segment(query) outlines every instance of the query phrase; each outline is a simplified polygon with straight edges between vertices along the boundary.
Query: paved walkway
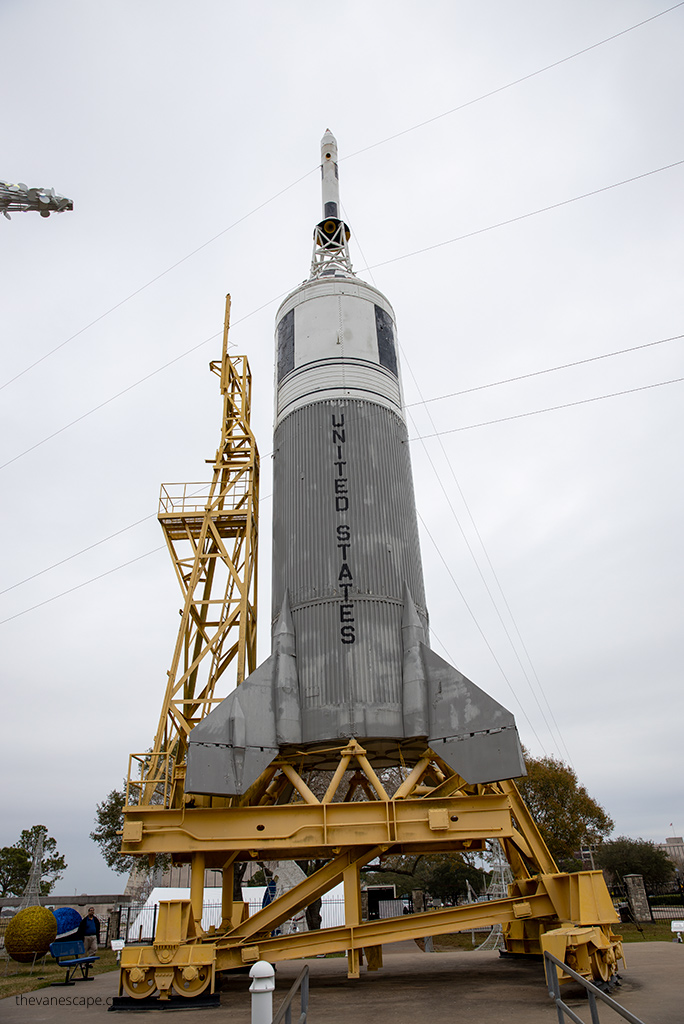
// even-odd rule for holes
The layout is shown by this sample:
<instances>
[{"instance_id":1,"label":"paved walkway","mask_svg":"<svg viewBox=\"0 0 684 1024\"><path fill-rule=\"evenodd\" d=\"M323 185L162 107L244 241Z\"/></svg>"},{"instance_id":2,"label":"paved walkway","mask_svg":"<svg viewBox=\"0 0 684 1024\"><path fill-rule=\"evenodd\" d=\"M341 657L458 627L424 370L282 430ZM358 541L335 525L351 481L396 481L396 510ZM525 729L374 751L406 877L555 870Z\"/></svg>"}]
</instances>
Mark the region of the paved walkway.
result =
<instances>
[{"instance_id":1,"label":"paved walkway","mask_svg":"<svg viewBox=\"0 0 684 1024\"><path fill-rule=\"evenodd\" d=\"M421 953L414 943L398 943L384 948L384 969L362 975L358 982L346 979L346 958L309 960L311 982L309 1021L315 1024L414 1024L422 1018L433 1024L455 1024L485 1021L489 1024L557 1024L557 1011L547 994L541 963L500 958L496 952L463 952ZM613 993L619 1002L647 1024L681 1024L684 1019L684 944L645 942L626 945L628 961L621 986ZM131 1015L107 1015L108 1000L117 993L118 973L110 973L68 988L56 986L0 1001L1 1024L22 1024L88 1022L103 1024L131 1020ZM186 1024L203 1020L239 1024L250 1024L249 977L237 974L225 984L220 1009L174 1011L172 1024ZM282 963L278 969L274 1006L276 1010L302 966L301 960ZM590 1022L588 1004L578 988L567 988L563 996L586 1023ZM160 1024L160 1011L135 1012L132 1021ZM600 1011L601 1022L619 1024L620 1019L606 1005Z\"/></svg>"}]
</instances>

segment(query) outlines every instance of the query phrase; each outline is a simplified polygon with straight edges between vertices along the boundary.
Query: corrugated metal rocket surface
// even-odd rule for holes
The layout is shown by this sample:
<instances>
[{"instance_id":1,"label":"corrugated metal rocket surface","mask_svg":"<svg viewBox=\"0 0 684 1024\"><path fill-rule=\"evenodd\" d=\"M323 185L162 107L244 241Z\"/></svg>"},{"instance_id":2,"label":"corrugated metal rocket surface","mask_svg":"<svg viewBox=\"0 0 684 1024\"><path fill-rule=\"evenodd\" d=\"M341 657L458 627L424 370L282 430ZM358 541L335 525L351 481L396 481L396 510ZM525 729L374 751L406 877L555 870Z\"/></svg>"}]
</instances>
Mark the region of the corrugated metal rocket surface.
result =
<instances>
[{"instance_id":1,"label":"corrugated metal rocket surface","mask_svg":"<svg viewBox=\"0 0 684 1024\"><path fill-rule=\"evenodd\" d=\"M315 227L311 277L284 300L276 315L276 361L273 508L273 654L191 732L185 791L219 795L242 794L280 752L289 748L308 750L357 738L381 763L396 763L428 745L470 782L489 782L525 774L514 716L428 647L428 625L407 429L403 408L395 313L385 296L353 274L348 251L349 229L340 216L336 141L328 131L322 139L323 220Z\"/></svg>"}]
</instances>

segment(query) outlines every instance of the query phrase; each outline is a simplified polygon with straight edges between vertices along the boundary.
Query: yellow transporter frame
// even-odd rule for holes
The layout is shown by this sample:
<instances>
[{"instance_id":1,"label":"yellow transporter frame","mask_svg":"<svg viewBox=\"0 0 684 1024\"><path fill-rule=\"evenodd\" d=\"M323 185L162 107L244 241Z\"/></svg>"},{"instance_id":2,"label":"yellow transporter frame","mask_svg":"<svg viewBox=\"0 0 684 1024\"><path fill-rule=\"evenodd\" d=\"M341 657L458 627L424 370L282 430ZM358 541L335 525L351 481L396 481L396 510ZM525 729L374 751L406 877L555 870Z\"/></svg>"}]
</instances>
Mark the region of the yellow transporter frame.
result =
<instances>
[{"instance_id":1,"label":"yellow transporter frame","mask_svg":"<svg viewBox=\"0 0 684 1024\"><path fill-rule=\"evenodd\" d=\"M615 971L623 950L611 927L618 919L600 872L559 873L513 782L470 786L432 751L409 743L367 752L353 739L340 747L286 751L269 766L244 797L218 798L184 793L185 760L189 732L226 694L227 667L234 667L237 684L256 667L256 574L259 460L250 424L251 375L245 357L227 357L230 299L227 300L222 359L209 365L221 378L223 425L210 484L163 488L159 516L184 597L180 628L152 753L132 755L121 852L150 858L162 853L191 865L191 899L161 903L153 945L122 950L120 992L138 999L175 992L188 998L214 988L216 972L241 967L262 958L273 961L347 950L349 976L358 978L364 949L369 970L382 967L382 944L501 923L509 952L540 953L546 948L585 976L606 982ZM487 839L498 839L515 875L508 898L377 921L361 921L360 868L383 855L485 850ZM239 861L320 859L326 862L319 870L250 918L244 903L233 900L234 866ZM345 926L272 937L273 930L341 881L344 887ZM223 869L222 924L205 933L201 927L205 868ZM401 782L390 797L372 763L400 765ZM308 783L322 766L330 780L324 795L318 798Z\"/></svg>"},{"instance_id":2,"label":"yellow transporter frame","mask_svg":"<svg viewBox=\"0 0 684 1024\"><path fill-rule=\"evenodd\" d=\"M600 872L559 873L512 781L471 787L430 751L426 752L390 799L360 746L353 741L339 749L339 765L322 800L315 796L290 758L277 758L248 794L232 806L200 806L128 808L122 850L127 853L168 852L191 863L191 900L162 903L154 944L147 947L128 947L122 954L122 990L137 998L170 989L193 996L213 984L216 971L238 968L260 959L279 960L347 950L349 977L358 977L364 948L370 970L382 966L382 944L499 923L505 926L507 948L512 952L540 953L547 948L590 977L608 981L623 953L610 926L618 920ZM515 874L509 898L376 921L361 921L360 868L384 854L482 850L488 837L498 838ZM318 871L250 918L244 904L233 901L233 866L237 860L315 859L328 861ZM345 926L274 937L270 934L282 923L341 881L344 885ZM204 934L200 927L205 867L223 867L223 910L221 926ZM374 798L352 803L344 800L356 782ZM274 803L291 788L298 802Z\"/></svg>"}]
</instances>

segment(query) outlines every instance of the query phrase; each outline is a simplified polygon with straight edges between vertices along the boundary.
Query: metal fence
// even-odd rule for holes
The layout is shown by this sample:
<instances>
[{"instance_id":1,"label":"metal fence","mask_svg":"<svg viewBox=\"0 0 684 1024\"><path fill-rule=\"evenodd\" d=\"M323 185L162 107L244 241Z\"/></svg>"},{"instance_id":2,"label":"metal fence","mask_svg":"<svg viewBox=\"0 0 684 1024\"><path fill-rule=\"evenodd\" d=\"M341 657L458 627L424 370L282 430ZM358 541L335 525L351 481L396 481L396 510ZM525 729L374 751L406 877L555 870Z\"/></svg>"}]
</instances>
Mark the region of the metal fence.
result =
<instances>
[{"instance_id":1,"label":"metal fence","mask_svg":"<svg viewBox=\"0 0 684 1024\"><path fill-rule=\"evenodd\" d=\"M679 887L675 881L658 885L648 885L647 896L651 922L667 921L684 917L684 890ZM633 910L628 897L627 888L622 884L617 882L610 886L610 891L615 908L618 912L623 923L635 922ZM662 902L665 898L669 902Z\"/></svg>"},{"instance_id":2,"label":"metal fence","mask_svg":"<svg viewBox=\"0 0 684 1024\"><path fill-rule=\"evenodd\" d=\"M680 904L679 906L671 905L656 905L655 907L649 899L651 915L653 921L660 920L666 920L681 919L684 915L684 906Z\"/></svg>"},{"instance_id":3,"label":"metal fence","mask_svg":"<svg viewBox=\"0 0 684 1024\"><path fill-rule=\"evenodd\" d=\"M135 943L149 944L154 940L159 909L159 903L153 905L141 904L121 905L113 916L109 933L109 939L124 939L128 944ZM321 907L321 928L334 927L344 923L344 899L324 900ZM204 903L201 924L203 929L207 930L212 926L220 927L222 917L222 904L218 903ZM262 909L261 898L248 903L250 917Z\"/></svg>"},{"instance_id":4,"label":"metal fence","mask_svg":"<svg viewBox=\"0 0 684 1024\"><path fill-rule=\"evenodd\" d=\"M378 904L379 919L385 919L412 913L413 909L412 901L407 898L398 898L389 900L380 900Z\"/></svg>"}]
</instances>

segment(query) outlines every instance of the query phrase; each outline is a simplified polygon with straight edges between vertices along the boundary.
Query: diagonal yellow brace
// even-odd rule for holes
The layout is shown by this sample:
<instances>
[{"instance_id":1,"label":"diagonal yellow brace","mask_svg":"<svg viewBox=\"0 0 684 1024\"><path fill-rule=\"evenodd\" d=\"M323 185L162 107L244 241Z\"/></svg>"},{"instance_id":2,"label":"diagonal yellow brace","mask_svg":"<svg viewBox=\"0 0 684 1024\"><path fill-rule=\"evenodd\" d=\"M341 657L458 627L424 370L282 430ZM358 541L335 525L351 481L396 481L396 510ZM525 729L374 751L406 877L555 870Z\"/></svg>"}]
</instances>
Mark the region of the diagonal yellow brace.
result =
<instances>
[{"instance_id":1,"label":"diagonal yellow brace","mask_svg":"<svg viewBox=\"0 0 684 1024\"><path fill-rule=\"evenodd\" d=\"M225 937L232 943L236 939L248 939L261 932L269 933L299 910L309 905L326 892L341 878L346 870L354 865L359 868L372 860L382 852L382 847L377 846L358 849L347 849L306 879L259 911Z\"/></svg>"}]
</instances>

